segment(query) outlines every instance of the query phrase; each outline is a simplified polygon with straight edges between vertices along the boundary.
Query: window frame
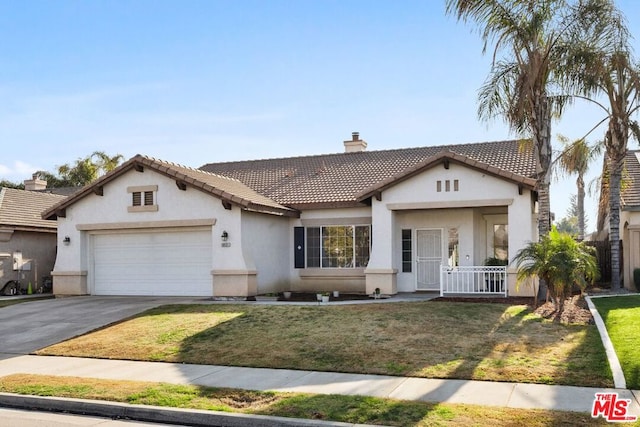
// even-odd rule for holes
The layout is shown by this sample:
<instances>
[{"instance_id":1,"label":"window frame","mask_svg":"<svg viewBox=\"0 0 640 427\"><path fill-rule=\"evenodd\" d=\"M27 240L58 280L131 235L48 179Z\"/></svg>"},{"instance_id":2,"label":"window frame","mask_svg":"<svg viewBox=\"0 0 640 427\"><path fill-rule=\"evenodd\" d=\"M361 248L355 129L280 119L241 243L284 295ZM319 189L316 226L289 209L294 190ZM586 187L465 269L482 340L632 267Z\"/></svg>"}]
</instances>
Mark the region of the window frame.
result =
<instances>
[{"instance_id":1,"label":"window frame","mask_svg":"<svg viewBox=\"0 0 640 427\"><path fill-rule=\"evenodd\" d=\"M157 197L158 185L149 185L147 186L133 186L127 187L127 192L131 194L130 204L127 208L127 211L131 213L140 212L154 212L158 211Z\"/></svg>"},{"instance_id":2,"label":"window frame","mask_svg":"<svg viewBox=\"0 0 640 427\"><path fill-rule=\"evenodd\" d=\"M305 267L322 269L326 270L345 269L351 270L361 268L366 268L370 259L372 238L371 233L371 224L322 224L324 225L305 226ZM344 241L344 248L350 249L351 253L347 258L347 263L340 263L339 256L332 257L327 255L325 243L327 239L333 239L339 242ZM330 235L330 229L347 229L351 228L351 236L338 234ZM358 243L363 236L367 236L367 242L366 247ZM347 243L350 238L351 244Z\"/></svg>"}]
</instances>

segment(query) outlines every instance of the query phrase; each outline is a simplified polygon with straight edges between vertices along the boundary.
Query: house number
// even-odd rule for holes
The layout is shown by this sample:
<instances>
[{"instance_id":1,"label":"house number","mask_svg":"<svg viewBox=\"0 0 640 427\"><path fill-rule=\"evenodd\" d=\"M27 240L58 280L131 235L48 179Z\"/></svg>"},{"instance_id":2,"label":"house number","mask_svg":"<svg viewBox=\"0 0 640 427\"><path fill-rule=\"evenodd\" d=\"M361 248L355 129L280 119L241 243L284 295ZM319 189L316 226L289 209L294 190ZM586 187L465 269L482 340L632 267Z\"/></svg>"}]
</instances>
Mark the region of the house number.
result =
<instances>
[{"instance_id":1,"label":"house number","mask_svg":"<svg viewBox=\"0 0 640 427\"><path fill-rule=\"evenodd\" d=\"M223 247L231 247L231 242L224 242L220 245Z\"/></svg>"}]
</instances>

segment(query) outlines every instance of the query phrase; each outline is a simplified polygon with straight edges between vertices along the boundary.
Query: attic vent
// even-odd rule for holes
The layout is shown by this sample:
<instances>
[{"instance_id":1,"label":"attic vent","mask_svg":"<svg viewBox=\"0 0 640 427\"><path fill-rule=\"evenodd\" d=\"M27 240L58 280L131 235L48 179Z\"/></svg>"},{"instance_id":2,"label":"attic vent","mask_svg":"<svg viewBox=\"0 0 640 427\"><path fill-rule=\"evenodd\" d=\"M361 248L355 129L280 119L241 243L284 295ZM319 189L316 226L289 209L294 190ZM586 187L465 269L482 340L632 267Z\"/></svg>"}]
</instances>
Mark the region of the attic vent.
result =
<instances>
[{"instance_id":1,"label":"attic vent","mask_svg":"<svg viewBox=\"0 0 640 427\"><path fill-rule=\"evenodd\" d=\"M359 132L352 132L352 139L344 141L345 151L347 153L357 152L361 152L366 150L367 144L364 140L361 140L359 136Z\"/></svg>"}]
</instances>

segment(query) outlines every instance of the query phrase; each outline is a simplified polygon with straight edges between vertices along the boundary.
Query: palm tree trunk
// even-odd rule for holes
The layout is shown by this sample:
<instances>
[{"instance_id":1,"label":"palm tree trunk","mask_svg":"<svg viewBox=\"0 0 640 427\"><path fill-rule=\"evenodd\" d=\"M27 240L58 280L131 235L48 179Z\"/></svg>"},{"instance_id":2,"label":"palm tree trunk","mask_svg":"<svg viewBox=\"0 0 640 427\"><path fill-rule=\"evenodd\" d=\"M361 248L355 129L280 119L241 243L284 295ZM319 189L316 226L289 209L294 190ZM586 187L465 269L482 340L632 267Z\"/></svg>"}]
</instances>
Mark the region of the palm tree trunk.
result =
<instances>
[{"instance_id":1,"label":"palm tree trunk","mask_svg":"<svg viewBox=\"0 0 640 427\"><path fill-rule=\"evenodd\" d=\"M585 233L585 213L584 209L585 191L585 186L583 177L580 174L577 179L577 203L578 225L578 241L583 241Z\"/></svg>"},{"instance_id":2,"label":"palm tree trunk","mask_svg":"<svg viewBox=\"0 0 640 427\"><path fill-rule=\"evenodd\" d=\"M551 173L552 150L551 145L551 108L549 99L545 96L541 96L540 101L536 106L536 119L534 123L534 133L533 138L537 149L538 171L538 208L539 212L538 223L538 229L540 237L548 235L551 228L550 189Z\"/></svg>"},{"instance_id":3,"label":"palm tree trunk","mask_svg":"<svg viewBox=\"0 0 640 427\"><path fill-rule=\"evenodd\" d=\"M625 152L620 153L613 153L609 157L609 244L611 248L611 290L619 290L621 286L620 279L620 183L622 179L622 171L624 164L624 158Z\"/></svg>"}]
</instances>

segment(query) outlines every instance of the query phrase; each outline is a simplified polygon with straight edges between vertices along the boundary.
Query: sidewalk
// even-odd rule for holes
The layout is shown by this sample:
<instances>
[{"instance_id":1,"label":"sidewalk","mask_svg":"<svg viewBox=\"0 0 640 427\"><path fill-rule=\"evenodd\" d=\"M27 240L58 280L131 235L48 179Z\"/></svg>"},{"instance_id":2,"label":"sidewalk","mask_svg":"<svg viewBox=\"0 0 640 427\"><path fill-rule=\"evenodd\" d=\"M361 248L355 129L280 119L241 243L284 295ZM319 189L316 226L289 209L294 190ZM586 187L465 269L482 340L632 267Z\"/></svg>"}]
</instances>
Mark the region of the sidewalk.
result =
<instances>
[{"instance_id":1,"label":"sidewalk","mask_svg":"<svg viewBox=\"0 0 640 427\"><path fill-rule=\"evenodd\" d=\"M167 363L24 355L19 356L0 353L0 377L17 373L24 373L109 379L146 381L259 390L327 394L360 395L407 400L456 403L515 408L560 410L582 412L591 412L595 392L618 392L620 399L632 399L630 414L640 416L640 392L621 389L602 389L582 387L461 380L447 380L289 370Z\"/></svg>"}]
</instances>

